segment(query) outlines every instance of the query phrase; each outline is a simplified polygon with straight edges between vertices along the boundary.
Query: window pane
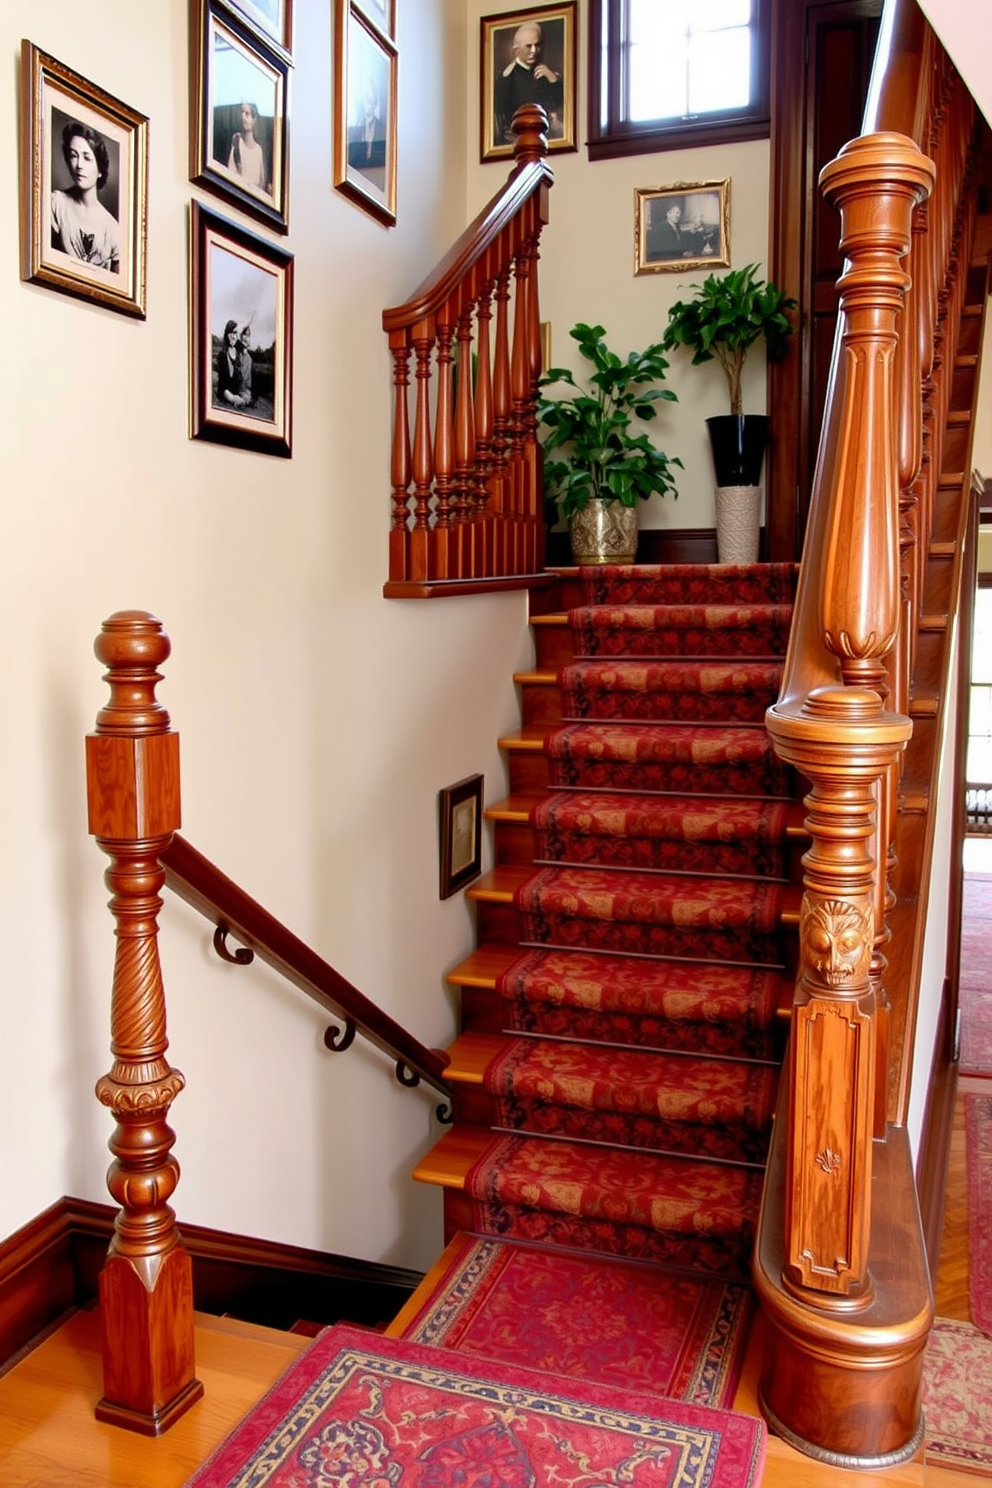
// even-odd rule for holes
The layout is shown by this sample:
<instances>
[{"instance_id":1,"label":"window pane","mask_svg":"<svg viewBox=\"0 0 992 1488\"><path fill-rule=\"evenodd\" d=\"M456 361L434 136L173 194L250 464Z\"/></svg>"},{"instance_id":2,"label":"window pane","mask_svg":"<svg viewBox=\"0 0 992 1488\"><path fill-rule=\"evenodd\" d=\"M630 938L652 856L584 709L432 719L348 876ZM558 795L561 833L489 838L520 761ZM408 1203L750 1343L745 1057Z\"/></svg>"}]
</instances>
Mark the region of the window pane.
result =
<instances>
[{"instance_id":1,"label":"window pane","mask_svg":"<svg viewBox=\"0 0 992 1488\"><path fill-rule=\"evenodd\" d=\"M635 122L651 119L680 118L692 114L746 108L750 102L751 71L750 51L751 0L630 0L628 117Z\"/></svg>"}]
</instances>

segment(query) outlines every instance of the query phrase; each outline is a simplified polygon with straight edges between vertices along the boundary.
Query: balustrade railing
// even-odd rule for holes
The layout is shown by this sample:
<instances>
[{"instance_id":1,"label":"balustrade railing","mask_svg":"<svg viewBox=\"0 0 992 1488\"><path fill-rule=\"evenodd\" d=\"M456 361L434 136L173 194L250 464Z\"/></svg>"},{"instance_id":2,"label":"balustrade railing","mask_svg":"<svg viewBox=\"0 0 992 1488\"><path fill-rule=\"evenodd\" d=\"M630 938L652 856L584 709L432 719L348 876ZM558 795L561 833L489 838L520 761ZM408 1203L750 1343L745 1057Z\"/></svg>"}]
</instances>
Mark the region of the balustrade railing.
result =
<instances>
[{"instance_id":1,"label":"balustrade railing","mask_svg":"<svg viewBox=\"0 0 992 1488\"><path fill-rule=\"evenodd\" d=\"M525 105L514 116L514 169L505 187L489 203L409 301L382 314L393 363L392 503L386 597L424 597L523 586L543 569L545 531L535 413L541 354L537 253L553 175L547 163L546 115L536 105Z\"/></svg>"},{"instance_id":2,"label":"balustrade railing","mask_svg":"<svg viewBox=\"0 0 992 1488\"><path fill-rule=\"evenodd\" d=\"M922 1355L933 1312L913 1172L905 1129L934 830L936 777L910 782L903 761L916 721L938 717L955 679L932 674L951 665L949 607L961 581L967 501L958 502L967 458L968 414L953 411L954 361L966 284L973 102L913 0L896 0L887 6L863 136L849 143L821 174L821 188L840 213L844 270L839 283L840 313L790 643L780 697L766 717L776 750L810 782L799 957L787 1073L754 1272L772 1328L762 1384L764 1410L776 1428L812 1455L847 1466L880 1466L911 1456L920 1439ZM954 487L954 529L934 528L947 486ZM925 648L938 635L943 651L931 664ZM940 729L935 729L928 760L940 759ZM947 560L935 594L934 559ZM905 828L907 811L922 824Z\"/></svg>"}]
</instances>

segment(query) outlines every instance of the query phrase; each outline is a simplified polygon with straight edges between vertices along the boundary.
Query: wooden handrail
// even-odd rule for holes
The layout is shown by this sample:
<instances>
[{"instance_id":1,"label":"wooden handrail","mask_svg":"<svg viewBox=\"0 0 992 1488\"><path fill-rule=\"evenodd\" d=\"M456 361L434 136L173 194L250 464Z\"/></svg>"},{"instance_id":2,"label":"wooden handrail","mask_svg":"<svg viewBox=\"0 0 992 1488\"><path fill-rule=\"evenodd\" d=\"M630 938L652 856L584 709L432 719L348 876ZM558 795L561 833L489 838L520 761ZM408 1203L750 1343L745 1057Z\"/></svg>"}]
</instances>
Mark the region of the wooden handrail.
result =
<instances>
[{"instance_id":1,"label":"wooden handrail","mask_svg":"<svg viewBox=\"0 0 992 1488\"><path fill-rule=\"evenodd\" d=\"M821 172L821 187L841 216L840 312L790 642L780 696L766 716L776 751L810 781L799 954L787 1073L756 1254L755 1280L771 1325L761 1395L771 1424L813 1456L849 1467L884 1466L912 1455L920 1439L922 1355L933 1314L925 1248L905 1127L921 981L943 712L955 678L930 679L932 700L922 693L920 660L935 656L925 637L947 634L965 570L968 516L947 427L967 270L968 164L975 110L914 0L888 0L868 103L866 131ZM917 745L911 716L925 718L931 700L935 722L928 739ZM953 491L954 505L933 541L942 486ZM926 777L908 787L903 778L911 739L913 767ZM939 665L949 668L953 647L945 645Z\"/></svg>"},{"instance_id":2,"label":"wooden handrail","mask_svg":"<svg viewBox=\"0 0 992 1488\"><path fill-rule=\"evenodd\" d=\"M537 105L524 105L514 117L514 169L504 185L405 304L382 312L393 364L392 496L388 578L383 591L388 598L428 598L542 584L545 535L535 411L541 356L537 277L538 247L554 173L547 164L547 117Z\"/></svg>"},{"instance_id":3,"label":"wooden handrail","mask_svg":"<svg viewBox=\"0 0 992 1488\"><path fill-rule=\"evenodd\" d=\"M216 944L223 945L228 934L345 1025L344 1030L328 1029L324 1044L333 1051L349 1047L356 1032L389 1056L397 1065L402 1084L411 1085L422 1079L447 1097L450 1092L443 1075L449 1058L443 1052L427 1049L223 873L177 832L160 856L167 888L217 926ZM252 957L235 954L226 958L244 963Z\"/></svg>"}]
</instances>

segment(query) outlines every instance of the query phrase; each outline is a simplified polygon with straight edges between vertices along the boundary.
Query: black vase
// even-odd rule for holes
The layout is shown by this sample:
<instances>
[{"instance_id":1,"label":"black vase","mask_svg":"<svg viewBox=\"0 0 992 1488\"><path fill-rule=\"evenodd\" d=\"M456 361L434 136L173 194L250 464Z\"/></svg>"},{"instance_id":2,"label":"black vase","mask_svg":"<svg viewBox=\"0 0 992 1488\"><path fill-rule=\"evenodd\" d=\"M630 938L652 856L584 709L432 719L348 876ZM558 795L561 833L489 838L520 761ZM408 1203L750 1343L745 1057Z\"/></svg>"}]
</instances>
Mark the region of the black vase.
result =
<instances>
[{"instance_id":1,"label":"black vase","mask_svg":"<svg viewBox=\"0 0 992 1488\"><path fill-rule=\"evenodd\" d=\"M706 422L710 439L717 486L755 486L759 484L771 419L764 415L736 415L732 414L707 418Z\"/></svg>"}]
</instances>

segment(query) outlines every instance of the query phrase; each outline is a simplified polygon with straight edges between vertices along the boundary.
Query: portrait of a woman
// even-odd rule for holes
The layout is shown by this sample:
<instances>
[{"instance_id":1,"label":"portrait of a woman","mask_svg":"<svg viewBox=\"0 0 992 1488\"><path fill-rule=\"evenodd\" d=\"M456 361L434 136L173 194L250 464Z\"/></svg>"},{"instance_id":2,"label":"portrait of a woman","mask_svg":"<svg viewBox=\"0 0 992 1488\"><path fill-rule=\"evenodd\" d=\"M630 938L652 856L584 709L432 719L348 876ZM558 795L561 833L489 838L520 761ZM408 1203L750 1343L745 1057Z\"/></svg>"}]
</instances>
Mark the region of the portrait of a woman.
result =
<instances>
[{"instance_id":1,"label":"portrait of a woman","mask_svg":"<svg viewBox=\"0 0 992 1488\"><path fill-rule=\"evenodd\" d=\"M106 185L110 171L110 159L106 143L97 131L76 120L71 120L62 128L62 152L72 183L66 190L54 189L51 196L51 246L77 259L114 273L120 273L120 237L118 220L101 200L99 193Z\"/></svg>"},{"instance_id":2,"label":"portrait of a woman","mask_svg":"<svg viewBox=\"0 0 992 1488\"><path fill-rule=\"evenodd\" d=\"M240 112L241 128L233 134L228 161L228 169L237 174L244 185L271 196L271 180L266 161L265 151L256 134L259 116L257 106L253 101L242 101Z\"/></svg>"}]
</instances>

